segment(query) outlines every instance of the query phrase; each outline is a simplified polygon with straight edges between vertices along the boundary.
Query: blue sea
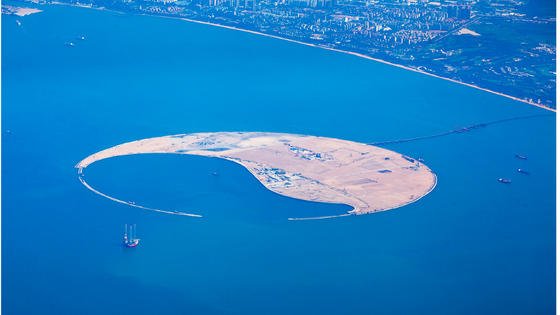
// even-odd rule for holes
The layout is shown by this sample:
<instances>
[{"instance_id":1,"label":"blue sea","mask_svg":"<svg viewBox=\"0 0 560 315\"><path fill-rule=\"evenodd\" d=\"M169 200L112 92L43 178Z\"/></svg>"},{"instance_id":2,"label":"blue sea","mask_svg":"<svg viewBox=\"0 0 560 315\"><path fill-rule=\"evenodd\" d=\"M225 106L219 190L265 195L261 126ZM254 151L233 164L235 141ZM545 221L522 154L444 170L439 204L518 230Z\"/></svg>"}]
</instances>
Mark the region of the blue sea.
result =
<instances>
[{"instance_id":1,"label":"blue sea","mask_svg":"<svg viewBox=\"0 0 560 315\"><path fill-rule=\"evenodd\" d=\"M53 5L40 7L44 12L23 17L2 16L2 312L8 314L427 314L554 314L555 296L555 114L482 91L348 55L249 34L171 19ZM378 214L312 221L287 221L286 217L343 213L348 206L307 202L283 197L269 191L239 165L211 158L164 155L140 155L103 160L87 168L87 180L100 191L148 206L203 213L203 219L155 213L118 204L92 193L79 183L74 165L89 154L128 141L171 134L210 131L266 131L317 135L363 142L372 142L429 135L463 126L507 118L542 114L547 116L511 121L444 137L386 145L388 149L422 159L438 176L438 185L429 195L410 205ZM136 223L141 245L129 251L121 247L124 223ZM499 176L512 179L509 185L497 183ZM528 169L530 176L517 173L516 168ZM526 155L528 160L515 159L515 154Z\"/></svg>"}]
</instances>

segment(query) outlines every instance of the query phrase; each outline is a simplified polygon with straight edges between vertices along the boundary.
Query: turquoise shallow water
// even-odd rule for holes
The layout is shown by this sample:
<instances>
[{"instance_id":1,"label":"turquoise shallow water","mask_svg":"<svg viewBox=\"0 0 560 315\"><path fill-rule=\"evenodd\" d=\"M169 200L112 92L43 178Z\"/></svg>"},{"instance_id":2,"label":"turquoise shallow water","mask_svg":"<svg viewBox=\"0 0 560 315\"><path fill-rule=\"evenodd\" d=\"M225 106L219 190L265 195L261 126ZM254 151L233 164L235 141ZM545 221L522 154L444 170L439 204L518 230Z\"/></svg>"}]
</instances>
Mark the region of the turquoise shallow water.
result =
<instances>
[{"instance_id":1,"label":"turquoise shallow water","mask_svg":"<svg viewBox=\"0 0 560 315\"><path fill-rule=\"evenodd\" d=\"M288 199L269 192L239 166L220 160L175 156L141 156L117 158L95 164L87 169L88 180L98 189L155 206L196 209L206 214L204 219L184 218L147 212L117 204L91 193L79 183L73 165L89 154L126 141L168 134L207 131L270 131L318 135L367 142L427 135L474 123L547 112L480 91L346 55L237 32L174 20L49 5L42 13L21 18L2 17L2 112L3 191L2 196L3 311L7 314L305 314L529 314L550 314L554 309L555 116L513 121L446 137L385 146L411 156L422 156L438 176L438 185L432 193L412 205L379 214L320 221L290 222L282 219L294 213L336 213L347 210L344 206L318 204ZM131 252L119 247L123 223L137 222L141 245ZM498 176L514 179L510 186L496 183ZM519 166L532 172L529 177L514 173ZM516 152L529 156L527 162L513 158ZM77 44L71 48L63 45L70 40ZM209 175L218 169L219 177Z\"/></svg>"}]
</instances>

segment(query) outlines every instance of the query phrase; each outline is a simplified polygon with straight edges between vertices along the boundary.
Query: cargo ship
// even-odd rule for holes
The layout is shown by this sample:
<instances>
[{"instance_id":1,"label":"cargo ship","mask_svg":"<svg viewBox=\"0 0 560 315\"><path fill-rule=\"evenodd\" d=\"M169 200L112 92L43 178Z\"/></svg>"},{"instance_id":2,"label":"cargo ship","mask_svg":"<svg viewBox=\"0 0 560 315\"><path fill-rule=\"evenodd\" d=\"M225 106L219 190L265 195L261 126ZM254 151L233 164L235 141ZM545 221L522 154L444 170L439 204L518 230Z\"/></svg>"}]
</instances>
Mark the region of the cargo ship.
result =
<instances>
[{"instance_id":1,"label":"cargo ship","mask_svg":"<svg viewBox=\"0 0 560 315\"><path fill-rule=\"evenodd\" d=\"M132 248L138 246L140 239L136 238L136 225L131 225L125 224L125 232L123 238L123 245L128 248Z\"/></svg>"}]
</instances>

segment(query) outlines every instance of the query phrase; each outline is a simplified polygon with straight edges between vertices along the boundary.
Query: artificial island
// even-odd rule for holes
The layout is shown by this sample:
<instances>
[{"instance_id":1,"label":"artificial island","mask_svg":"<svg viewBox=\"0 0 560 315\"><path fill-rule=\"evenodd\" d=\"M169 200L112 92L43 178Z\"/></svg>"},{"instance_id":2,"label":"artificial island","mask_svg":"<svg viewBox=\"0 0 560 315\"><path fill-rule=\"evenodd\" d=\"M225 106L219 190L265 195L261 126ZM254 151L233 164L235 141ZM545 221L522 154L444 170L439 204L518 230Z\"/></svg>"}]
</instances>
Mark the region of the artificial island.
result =
<instances>
[{"instance_id":1,"label":"artificial island","mask_svg":"<svg viewBox=\"0 0 560 315\"><path fill-rule=\"evenodd\" d=\"M268 189L281 195L303 200L350 205L353 209L344 215L360 215L397 208L413 202L428 194L436 185L437 177L427 166L415 159L383 148L356 142L332 138L293 134L258 132L212 132L175 135L143 139L118 145L88 156L76 165L80 179L87 188L107 198L145 209L195 216L197 215L144 207L106 195L94 189L85 181L84 170L94 162L114 157L138 154L181 154L220 158L240 164L250 172Z\"/></svg>"}]
</instances>

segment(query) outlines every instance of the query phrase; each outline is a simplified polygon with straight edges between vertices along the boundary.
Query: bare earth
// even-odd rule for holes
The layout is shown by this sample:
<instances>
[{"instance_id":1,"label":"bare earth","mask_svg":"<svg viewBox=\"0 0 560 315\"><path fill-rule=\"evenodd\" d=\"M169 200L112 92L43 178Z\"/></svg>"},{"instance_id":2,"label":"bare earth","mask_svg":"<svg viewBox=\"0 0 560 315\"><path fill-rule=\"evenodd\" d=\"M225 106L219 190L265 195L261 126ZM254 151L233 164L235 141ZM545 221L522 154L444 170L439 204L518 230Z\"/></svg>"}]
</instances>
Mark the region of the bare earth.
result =
<instances>
[{"instance_id":1,"label":"bare earth","mask_svg":"<svg viewBox=\"0 0 560 315\"><path fill-rule=\"evenodd\" d=\"M282 195L304 200L351 205L353 209L348 214L364 214L392 209L414 202L430 192L436 186L436 176L428 167L418 161L389 150L355 142L331 138L277 133L249 132L219 132L215 133L198 133L151 138L125 143L99 152L89 156L77 164L78 173L82 176L84 168L97 161L118 156L137 154L158 153L184 154L223 158L240 164L250 171L263 185L272 191Z\"/></svg>"},{"instance_id":2,"label":"bare earth","mask_svg":"<svg viewBox=\"0 0 560 315\"><path fill-rule=\"evenodd\" d=\"M2 13L5 14L11 14L16 15L22 17L28 15L38 13L43 11L38 9L32 8L18 7L6 5L2 5Z\"/></svg>"},{"instance_id":3,"label":"bare earth","mask_svg":"<svg viewBox=\"0 0 560 315\"><path fill-rule=\"evenodd\" d=\"M457 35L465 35L480 36L480 34L476 32L466 28L463 28L456 32Z\"/></svg>"}]
</instances>

